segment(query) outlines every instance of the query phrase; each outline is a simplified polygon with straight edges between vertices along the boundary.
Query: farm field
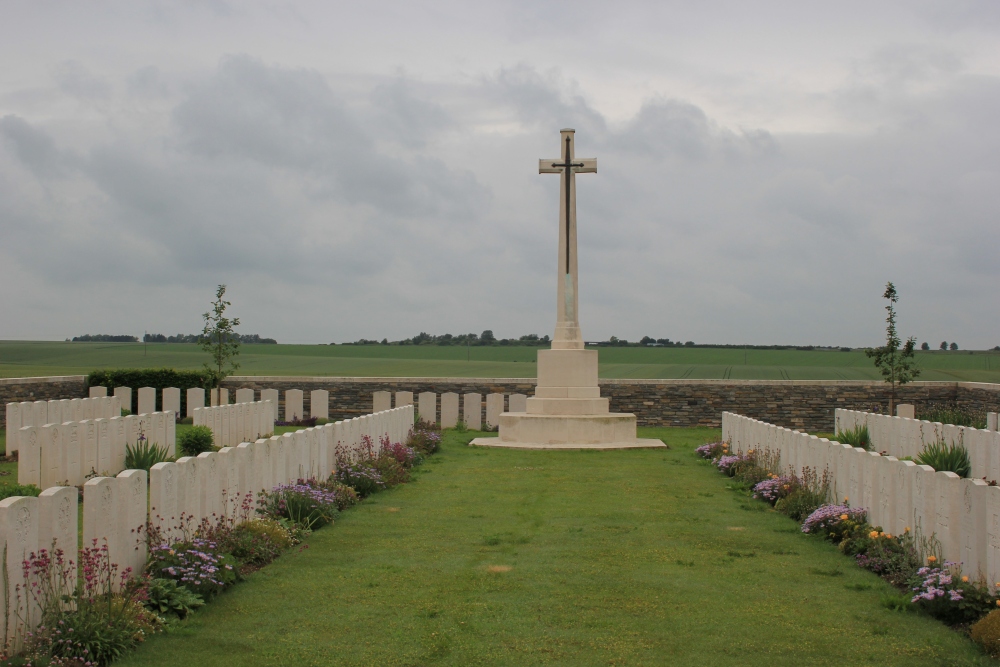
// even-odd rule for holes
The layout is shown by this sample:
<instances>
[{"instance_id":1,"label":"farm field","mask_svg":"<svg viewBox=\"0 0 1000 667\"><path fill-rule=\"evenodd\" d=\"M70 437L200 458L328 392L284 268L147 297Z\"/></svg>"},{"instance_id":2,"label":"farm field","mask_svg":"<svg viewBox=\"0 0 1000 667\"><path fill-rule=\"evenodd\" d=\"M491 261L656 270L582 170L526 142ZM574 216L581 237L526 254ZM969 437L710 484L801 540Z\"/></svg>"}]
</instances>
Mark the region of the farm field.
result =
<instances>
[{"instance_id":1,"label":"farm field","mask_svg":"<svg viewBox=\"0 0 1000 667\"><path fill-rule=\"evenodd\" d=\"M340 345L244 345L241 350L239 375L382 377L535 377L537 347L360 346ZM861 350L754 350L699 348L600 348L600 374L603 378L854 380L880 380L871 362ZM0 377L21 377L86 374L95 369L126 367L170 367L180 369L199 369L208 356L195 344L87 343L0 341ZM917 352L918 365L923 369L919 380L1000 382L1000 353L991 351Z\"/></svg>"}]
</instances>

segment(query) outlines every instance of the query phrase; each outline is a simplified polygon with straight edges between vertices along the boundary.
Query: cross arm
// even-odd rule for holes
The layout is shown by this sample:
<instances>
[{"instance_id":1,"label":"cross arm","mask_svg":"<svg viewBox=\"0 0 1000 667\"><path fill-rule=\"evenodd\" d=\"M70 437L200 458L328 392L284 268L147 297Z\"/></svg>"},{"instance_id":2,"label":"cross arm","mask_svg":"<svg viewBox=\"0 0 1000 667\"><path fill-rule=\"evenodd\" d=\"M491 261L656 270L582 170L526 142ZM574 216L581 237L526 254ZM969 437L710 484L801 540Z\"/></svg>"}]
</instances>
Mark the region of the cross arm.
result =
<instances>
[{"instance_id":1,"label":"cross arm","mask_svg":"<svg viewBox=\"0 0 1000 667\"><path fill-rule=\"evenodd\" d=\"M581 164L584 166L578 167L574 167L574 172L579 173L597 173L597 162L596 158L574 158L573 162L576 164Z\"/></svg>"},{"instance_id":2,"label":"cross arm","mask_svg":"<svg viewBox=\"0 0 1000 667\"><path fill-rule=\"evenodd\" d=\"M539 159L539 173L562 173L562 167L554 167L551 165L562 162L562 158L557 158L555 159Z\"/></svg>"},{"instance_id":3,"label":"cross arm","mask_svg":"<svg viewBox=\"0 0 1000 667\"><path fill-rule=\"evenodd\" d=\"M572 161L574 173L597 173L597 160L594 158L574 158ZM563 158L558 158L554 159L539 159L539 173L562 173L563 169Z\"/></svg>"}]
</instances>

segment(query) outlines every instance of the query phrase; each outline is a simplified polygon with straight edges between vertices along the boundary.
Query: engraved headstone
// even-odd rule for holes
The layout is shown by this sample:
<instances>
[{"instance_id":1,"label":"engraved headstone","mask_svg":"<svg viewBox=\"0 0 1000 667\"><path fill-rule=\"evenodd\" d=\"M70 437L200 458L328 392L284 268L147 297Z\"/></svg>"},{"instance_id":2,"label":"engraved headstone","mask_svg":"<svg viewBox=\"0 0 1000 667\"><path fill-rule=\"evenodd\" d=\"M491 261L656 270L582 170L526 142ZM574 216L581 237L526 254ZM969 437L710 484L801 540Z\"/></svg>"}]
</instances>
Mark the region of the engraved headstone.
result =
<instances>
[{"instance_id":1,"label":"engraved headstone","mask_svg":"<svg viewBox=\"0 0 1000 667\"><path fill-rule=\"evenodd\" d=\"M299 389L289 389L285 391L284 421L290 423L294 421L302 419L304 414L303 409L303 391Z\"/></svg>"},{"instance_id":2,"label":"engraved headstone","mask_svg":"<svg viewBox=\"0 0 1000 667\"><path fill-rule=\"evenodd\" d=\"M313 417L326 420L329 419L329 390L318 389L310 391L310 417Z\"/></svg>"},{"instance_id":3,"label":"engraved headstone","mask_svg":"<svg viewBox=\"0 0 1000 667\"><path fill-rule=\"evenodd\" d=\"M491 393L486 396L486 424L489 429L494 429L499 426L499 415L504 412L504 395L500 393Z\"/></svg>"},{"instance_id":4,"label":"engraved headstone","mask_svg":"<svg viewBox=\"0 0 1000 667\"><path fill-rule=\"evenodd\" d=\"M156 389L151 387L143 387L138 389L138 414L150 414L156 411Z\"/></svg>"},{"instance_id":5,"label":"engraved headstone","mask_svg":"<svg viewBox=\"0 0 1000 667\"><path fill-rule=\"evenodd\" d=\"M454 428L457 424L459 417L459 394L450 392L442 394L441 399L441 428Z\"/></svg>"},{"instance_id":6,"label":"engraved headstone","mask_svg":"<svg viewBox=\"0 0 1000 667\"><path fill-rule=\"evenodd\" d=\"M470 430L480 430L482 423L482 395L478 393L466 393L463 397L463 419Z\"/></svg>"}]
</instances>

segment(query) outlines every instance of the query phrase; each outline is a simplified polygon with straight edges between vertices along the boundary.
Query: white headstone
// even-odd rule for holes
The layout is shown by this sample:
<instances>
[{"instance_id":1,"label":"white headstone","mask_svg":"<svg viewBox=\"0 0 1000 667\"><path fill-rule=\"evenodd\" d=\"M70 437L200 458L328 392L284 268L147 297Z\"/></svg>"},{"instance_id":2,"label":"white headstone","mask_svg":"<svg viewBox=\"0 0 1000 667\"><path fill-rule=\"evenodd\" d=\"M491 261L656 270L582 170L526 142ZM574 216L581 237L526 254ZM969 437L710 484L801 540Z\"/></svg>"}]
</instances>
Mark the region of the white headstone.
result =
<instances>
[{"instance_id":1,"label":"white headstone","mask_svg":"<svg viewBox=\"0 0 1000 667\"><path fill-rule=\"evenodd\" d=\"M998 429L998 412L987 412L987 429L992 431L996 431L1000 429Z\"/></svg>"},{"instance_id":2,"label":"white headstone","mask_svg":"<svg viewBox=\"0 0 1000 667\"><path fill-rule=\"evenodd\" d=\"M126 567L131 568L131 579L141 575L147 556L145 531L147 518L147 474L145 470L125 470L118 474L116 480L119 486L119 532L123 543L124 553L119 565L119 574L123 573Z\"/></svg>"},{"instance_id":3,"label":"white headstone","mask_svg":"<svg viewBox=\"0 0 1000 667\"><path fill-rule=\"evenodd\" d=\"M138 414L149 414L156 411L156 389L151 387L143 387L138 389Z\"/></svg>"},{"instance_id":4,"label":"white headstone","mask_svg":"<svg viewBox=\"0 0 1000 667\"><path fill-rule=\"evenodd\" d=\"M397 391L395 395L395 407L400 407L408 405L413 405L413 392L409 391Z\"/></svg>"},{"instance_id":5,"label":"white headstone","mask_svg":"<svg viewBox=\"0 0 1000 667\"><path fill-rule=\"evenodd\" d=\"M204 389L199 387L186 389L186 417L193 417L195 408L205 408L205 396Z\"/></svg>"},{"instance_id":6,"label":"white headstone","mask_svg":"<svg viewBox=\"0 0 1000 667\"><path fill-rule=\"evenodd\" d=\"M329 394L328 390L318 389L310 391L310 417L314 417L325 420L329 418Z\"/></svg>"},{"instance_id":7,"label":"white headstone","mask_svg":"<svg viewBox=\"0 0 1000 667\"><path fill-rule=\"evenodd\" d=\"M508 412L527 412L527 403L526 405L527 396L523 394L510 394L508 401Z\"/></svg>"},{"instance_id":8,"label":"white headstone","mask_svg":"<svg viewBox=\"0 0 1000 667\"><path fill-rule=\"evenodd\" d=\"M303 391L299 389L289 389L285 391L284 421L290 423L294 421L302 419L304 414L303 409Z\"/></svg>"},{"instance_id":9,"label":"white headstone","mask_svg":"<svg viewBox=\"0 0 1000 667\"><path fill-rule=\"evenodd\" d=\"M6 567L5 580L10 583L23 581L22 563L27 556L38 549L38 499L33 497L13 496L0 501L0 546L6 553ZM17 626L17 617L29 617L30 611L23 591L18 591L16 585L8 585L6 590L7 598L5 609L7 613L7 636L14 636Z\"/></svg>"},{"instance_id":10,"label":"white headstone","mask_svg":"<svg viewBox=\"0 0 1000 667\"><path fill-rule=\"evenodd\" d=\"M121 409L129 411L130 414L133 408L132 399L132 389L129 387L116 387L114 390L114 396L119 398L121 402Z\"/></svg>"},{"instance_id":11,"label":"white headstone","mask_svg":"<svg viewBox=\"0 0 1000 667\"><path fill-rule=\"evenodd\" d=\"M121 470L125 468L126 444L126 437L125 418L121 417L112 417L109 421L109 427L111 442L111 461L112 469Z\"/></svg>"},{"instance_id":12,"label":"white headstone","mask_svg":"<svg viewBox=\"0 0 1000 667\"><path fill-rule=\"evenodd\" d=\"M62 419L61 413L62 411L60 401L51 400L53 401L47 401L47 409L46 424L60 424L67 420Z\"/></svg>"},{"instance_id":13,"label":"white headstone","mask_svg":"<svg viewBox=\"0 0 1000 667\"><path fill-rule=\"evenodd\" d=\"M89 388L89 398L107 397L107 388L103 386L93 386Z\"/></svg>"},{"instance_id":14,"label":"white headstone","mask_svg":"<svg viewBox=\"0 0 1000 667\"><path fill-rule=\"evenodd\" d=\"M441 399L441 428L455 428L459 419L459 394L450 392L442 394Z\"/></svg>"},{"instance_id":15,"label":"white headstone","mask_svg":"<svg viewBox=\"0 0 1000 667\"><path fill-rule=\"evenodd\" d=\"M279 393L277 389L270 388L261 390L261 401L263 402L270 401L272 406L273 421L277 421L279 418L278 410L279 404Z\"/></svg>"},{"instance_id":16,"label":"white headstone","mask_svg":"<svg viewBox=\"0 0 1000 667\"><path fill-rule=\"evenodd\" d=\"M250 388L241 388L236 390L235 395L235 403L250 403L254 402L254 390Z\"/></svg>"},{"instance_id":17,"label":"white headstone","mask_svg":"<svg viewBox=\"0 0 1000 667\"><path fill-rule=\"evenodd\" d=\"M101 471L96 468L98 468L97 451L98 444L96 423L92 420L83 420L80 424L82 452L81 453L81 466L80 471L84 479L89 475L100 475ZM77 481L74 484L82 483ZM72 474L72 468L69 473Z\"/></svg>"},{"instance_id":18,"label":"white headstone","mask_svg":"<svg viewBox=\"0 0 1000 667\"><path fill-rule=\"evenodd\" d=\"M488 428L493 429L499 426L499 415L504 412L504 395L500 393L491 393L486 396L486 424Z\"/></svg>"},{"instance_id":19,"label":"white headstone","mask_svg":"<svg viewBox=\"0 0 1000 667\"><path fill-rule=\"evenodd\" d=\"M171 387L167 387L162 390L162 412L168 412L172 413L179 418L181 415L181 396L179 388Z\"/></svg>"},{"instance_id":20,"label":"white headstone","mask_svg":"<svg viewBox=\"0 0 1000 667\"><path fill-rule=\"evenodd\" d=\"M477 431L481 429L482 421L482 396L478 393L466 393L463 397L463 419L469 429Z\"/></svg>"},{"instance_id":21,"label":"white headstone","mask_svg":"<svg viewBox=\"0 0 1000 667\"><path fill-rule=\"evenodd\" d=\"M379 412L388 410L392 408L392 403L391 393L387 391L378 391L373 393L373 412Z\"/></svg>"},{"instance_id":22,"label":"white headstone","mask_svg":"<svg viewBox=\"0 0 1000 667\"><path fill-rule=\"evenodd\" d=\"M896 406L896 416L903 418L914 419L915 415L914 405L910 404L900 404Z\"/></svg>"},{"instance_id":23,"label":"white headstone","mask_svg":"<svg viewBox=\"0 0 1000 667\"><path fill-rule=\"evenodd\" d=\"M6 454L9 455L18 451L18 439L20 428L22 427L21 414L21 404L17 403L8 403L6 406L5 438L6 448Z\"/></svg>"},{"instance_id":24,"label":"white headstone","mask_svg":"<svg viewBox=\"0 0 1000 667\"><path fill-rule=\"evenodd\" d=\"M426 422L433 424L437 424L437 395L432 392L420 392L418 399L418 411L420 420Z\"/></svg>"},{"instance_id":25,"label":"white headstone","mask_svg":"<svg viewBox=\"0 0 1000 667\"><path fill-rule=\"evenodd\" d=\"M97 473L103 475L114 474L120 471L113 469L112 464L111 431L108 419L101 418L93 420L96 432L97 453L96 454L96 468Z\"/></svg>"},{"instance_id":26,"label":"white headstone","mask_svg":"<svg viewBox=\"0 0 1000 667\"><path fill-rule=\"evenodd\" d=\"M42 427L27 426L20 428L17 436L21 444L18 463L18 483L24 485L33 484L41 488L45 488L42 484L41 455L42 443L39 431Z\"/></svg>"},{"instance_id":27,"label":"white headstone","mask_svg":"<svg viewBox=\"0 0 1000 667\"><path fill-rule=\"evenodd\" d=\"M74 487L56 486L43 490L38 497L39 501L39 516L38 545L52 553L54 542L56 549L62 549L65 554L73 554L77 551L78 531L78 489ZM66 558L66 566L71 559L75 563L76 558ZM69 580L74 581L75 577L71 576ZM70 570L75 572L75 565Z\"/></svg>"},{"instance_id":28,"label":"white headstone","mask_svg":"<svg viewBox=\"0 0 1000 667\"><path fill-rule=\"evenodd\" d=\"M150 471L150 522L164 532L164 537L171 538L179 518L178 503L178 471L177 464L172 462L161 462L153 465Z\"/></svg>"},{"instance_id":29,"label":"white headstone","mask_svg":"<svg viewBox=\"0 0 1000 667\"><path fill-rule=\"evenodd\" d=\"M93 547L96 540L96 547L101 548L106 542L108 549L108 556L110 563L119 565L121 570L128 550L127 546L128 542L121 534L120 505L120 486L117 479L110 477L96 477L89 480L84 484L83 543L85 547Z\"/></svg>"}]
</instances>

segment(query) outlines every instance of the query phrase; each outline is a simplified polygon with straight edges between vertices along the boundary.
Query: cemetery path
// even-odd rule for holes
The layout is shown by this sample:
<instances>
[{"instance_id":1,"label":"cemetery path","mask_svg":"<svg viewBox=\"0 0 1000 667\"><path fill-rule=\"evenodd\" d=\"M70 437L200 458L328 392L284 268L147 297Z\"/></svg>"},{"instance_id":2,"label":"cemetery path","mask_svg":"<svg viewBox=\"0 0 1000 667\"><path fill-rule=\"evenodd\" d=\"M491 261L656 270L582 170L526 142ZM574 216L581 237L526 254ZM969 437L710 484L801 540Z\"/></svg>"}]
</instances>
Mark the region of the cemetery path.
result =
<instances>
[{"instance_id":1,"label":"cemetery path","mask_svg":"<svg viewBox=\"0 0 1000 667\"><path fill-rule=\"evenodd\" d=\"M166 634L153 637L121 665L664 665L992 665L969 641L932 620L911 613L890 611L879 602L892 589L825 542L801 534L794 522L725 487L729 481L693 454L693 447L719 435L709 429L640 429L641 437L662 437L673 449L602 452L547 452L468 448L463 443L481 434L447 432L441 452L419 469L415 482L376 496L308 539L308 548L288 554Z\"/></svg>"}]
</instances>

